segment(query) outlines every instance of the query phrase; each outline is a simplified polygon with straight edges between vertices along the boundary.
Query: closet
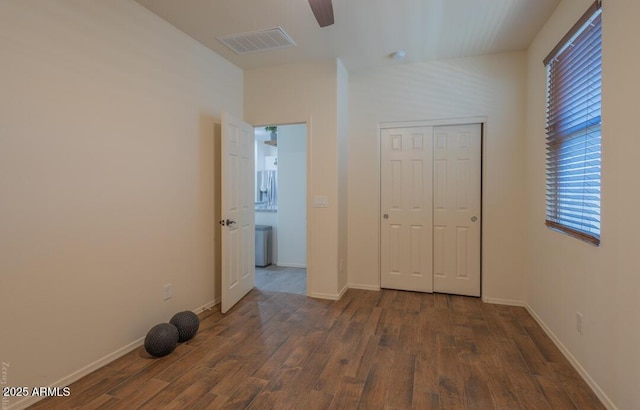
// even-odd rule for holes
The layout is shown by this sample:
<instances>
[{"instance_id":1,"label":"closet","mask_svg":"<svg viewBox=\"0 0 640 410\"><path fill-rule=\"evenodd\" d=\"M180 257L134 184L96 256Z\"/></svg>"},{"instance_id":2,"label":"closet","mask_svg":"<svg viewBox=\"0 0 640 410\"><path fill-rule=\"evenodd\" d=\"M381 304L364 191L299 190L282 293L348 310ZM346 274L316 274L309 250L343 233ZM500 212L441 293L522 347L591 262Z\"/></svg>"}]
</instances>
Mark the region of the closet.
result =
<instances>
[{"instance_id":1,"label":"closet","mask_svg":"<svg viewBox=\"0 0 640 410\"><path fill-rule=\"evenodd\" d=\"M482 123L472 124L381 128L380 141L381 200L380 237L381 287L386 288L425 292L436 292L475 296L481 296L481 241Z\"/></svg>"}]
</instances>

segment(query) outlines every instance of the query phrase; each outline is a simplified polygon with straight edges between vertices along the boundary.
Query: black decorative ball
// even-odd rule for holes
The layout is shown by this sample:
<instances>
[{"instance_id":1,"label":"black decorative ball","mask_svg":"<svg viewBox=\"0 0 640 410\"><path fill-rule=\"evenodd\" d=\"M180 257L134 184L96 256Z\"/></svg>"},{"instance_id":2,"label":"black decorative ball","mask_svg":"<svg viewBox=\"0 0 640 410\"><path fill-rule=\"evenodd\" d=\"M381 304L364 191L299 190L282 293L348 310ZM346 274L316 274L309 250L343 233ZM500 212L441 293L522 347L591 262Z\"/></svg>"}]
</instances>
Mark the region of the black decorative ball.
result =
<instances>
[{"instance_id":1,"label":"black decorative ball","mask_svg":"<svg viewBox=\"0 0 640 410\"><path fill-rule=\"evenodd\" d=\"M150 329L145 338L144 346L146 351L153 356L158 357L162 357L171 353L176 347L179 337L178 329L173 324L167 323L162 323L156 325Z\"/></svg>"},{"instance_id":2,"label":"black decorative ball","mask_svg":"<svg viewBox=\"0 0 640 410\"><path fill-rule=\"evenodd\" d=\"M194 312L190 311L184 311L175 314L170 320L170 324L174 325L177 329L179 333L179 337L178 341L183 342L188 340L194 337L198 330L199 326L199 318Z\"/></svg>"}]
</instances>

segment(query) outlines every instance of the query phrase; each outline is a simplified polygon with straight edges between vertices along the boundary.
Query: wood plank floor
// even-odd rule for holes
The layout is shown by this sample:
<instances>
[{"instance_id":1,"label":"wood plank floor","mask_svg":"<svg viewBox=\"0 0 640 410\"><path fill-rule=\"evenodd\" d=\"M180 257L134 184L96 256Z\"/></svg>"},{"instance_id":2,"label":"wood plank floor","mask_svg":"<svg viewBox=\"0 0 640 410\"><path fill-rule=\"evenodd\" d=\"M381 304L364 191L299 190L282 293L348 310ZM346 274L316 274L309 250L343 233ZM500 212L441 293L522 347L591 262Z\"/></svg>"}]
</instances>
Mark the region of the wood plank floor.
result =
<instances>
[{"instance_id":1,"label":"wood plank floor","mask_svg":"<svg viewBox=\"0 0 640 410\"><path fill-rule=\"evenodd\" d=\"M380 292L349 290L340 301L317 300L299 295L254 290L225 316L215 309L202 314L200 330L194 339L181 345L168 357L151 359L141 347L72 384L70 398L47 398L31 407L35 409L218 409L222 408L253 409L593 409L604 408L595 395L524 308L484 304L476 298L384 290Z\"/></svg>"}]
</instances>

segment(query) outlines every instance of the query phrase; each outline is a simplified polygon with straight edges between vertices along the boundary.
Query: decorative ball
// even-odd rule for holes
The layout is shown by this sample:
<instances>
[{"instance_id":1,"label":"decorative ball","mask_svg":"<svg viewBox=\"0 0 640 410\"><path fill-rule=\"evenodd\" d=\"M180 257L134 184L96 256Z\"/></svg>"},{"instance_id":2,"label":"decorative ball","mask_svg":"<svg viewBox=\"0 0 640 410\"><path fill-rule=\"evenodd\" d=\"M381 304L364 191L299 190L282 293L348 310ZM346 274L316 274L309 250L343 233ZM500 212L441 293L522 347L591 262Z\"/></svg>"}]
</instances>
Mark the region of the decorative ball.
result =
<instances>
[{"instance_id":1,"label":"decorative ball","mask_svg":"<svg viewBox=\"0 0 640 410\"><path fill-rule=\"evenodd\" d=\"M170 324L174 325L177 329L179 333L179 342L183 342L188 340L194 337L198 330L199 326L199 318L194 312L190 311L184 311L175 314L171 319Z\"/></svg>"},{"instance_id":2,"label":"decorative ball","mask_svg":"<svg viewBox=\"0 0 640 410\"><path fill-rule=\"evenodd\" d=\"M145 338L144 346L146 351L153 356L158 357L162 357L171 353L175 348L179 339L179 333L177 328L173 324L167 323L162 323L156 325L150 329Z\"/></svg>"}]
</instances>

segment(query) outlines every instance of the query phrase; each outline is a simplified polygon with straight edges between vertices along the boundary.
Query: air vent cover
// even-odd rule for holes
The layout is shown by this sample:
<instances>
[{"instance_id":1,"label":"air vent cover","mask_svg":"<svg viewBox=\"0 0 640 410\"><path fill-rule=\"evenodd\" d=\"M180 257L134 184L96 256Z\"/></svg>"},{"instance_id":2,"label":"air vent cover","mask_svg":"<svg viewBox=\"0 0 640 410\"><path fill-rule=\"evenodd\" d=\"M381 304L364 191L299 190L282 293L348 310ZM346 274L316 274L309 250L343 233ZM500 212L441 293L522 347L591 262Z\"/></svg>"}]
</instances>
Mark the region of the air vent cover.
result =
<instances>
[{"instance_id":1,"label":"air vent cover","mask_svg":"<svg viewBox=\"0 0 640 410\"><path fill-rule=\"evenodd\" d=\"M296 45L289 35L280 27L260 31L236 34L222 37L218 37L218 40L239 55L252 53L288 47Z\"/></svg>"}]
</instances>

